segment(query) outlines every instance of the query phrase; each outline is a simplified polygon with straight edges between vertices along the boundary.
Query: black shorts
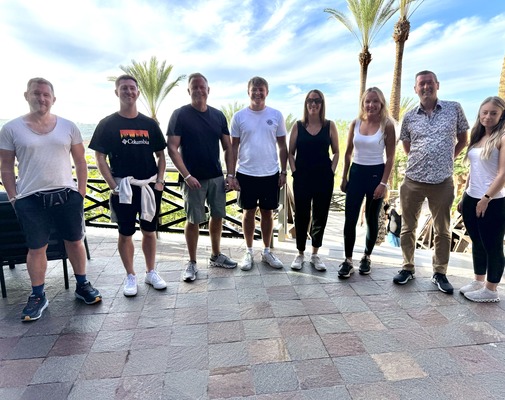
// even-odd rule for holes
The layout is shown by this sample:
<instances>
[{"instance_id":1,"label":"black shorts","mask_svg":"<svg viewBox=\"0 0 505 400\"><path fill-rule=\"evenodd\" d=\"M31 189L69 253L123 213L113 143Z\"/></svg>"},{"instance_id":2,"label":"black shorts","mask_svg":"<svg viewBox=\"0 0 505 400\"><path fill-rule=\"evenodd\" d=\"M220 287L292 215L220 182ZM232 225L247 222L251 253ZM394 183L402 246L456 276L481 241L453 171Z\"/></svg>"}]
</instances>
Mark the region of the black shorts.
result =
<instances>
[{"instance_id":1,"label":"black shorts","mask_svg":"<svg viewBox=\"0 0 505 400\"><path fill-rule=\"evenodd\" d=\"M238 193L237 198L237 202L240 207L245 210L254 209L259 205L259 208L265 210L274 210L278 208L279 204L279 173L270 176L260 177L251 176L238 173L237 172L236 177L239 183L241 189Z\"/></svg>"},{"instance_id":2,"label":"black shorts","mask_svg":"<svg viewBox=\"0 0 505 400\"><path fill-rule=\"evenodd\" d=\"M114 211L116 215L119 233L124 236L131 236L135 233L137 217L141 212L141 187L132 185L132 204L119 203L119 195L110 194L110 206ZM154 184L150 184L155 196L156 204L156 214L151 222L141 219L139 219L141 229L147 232L153 232L157 230L158 222L158 217L160 209L161 200L163 191L154 190Z\"/></svg>"}]
</instances>

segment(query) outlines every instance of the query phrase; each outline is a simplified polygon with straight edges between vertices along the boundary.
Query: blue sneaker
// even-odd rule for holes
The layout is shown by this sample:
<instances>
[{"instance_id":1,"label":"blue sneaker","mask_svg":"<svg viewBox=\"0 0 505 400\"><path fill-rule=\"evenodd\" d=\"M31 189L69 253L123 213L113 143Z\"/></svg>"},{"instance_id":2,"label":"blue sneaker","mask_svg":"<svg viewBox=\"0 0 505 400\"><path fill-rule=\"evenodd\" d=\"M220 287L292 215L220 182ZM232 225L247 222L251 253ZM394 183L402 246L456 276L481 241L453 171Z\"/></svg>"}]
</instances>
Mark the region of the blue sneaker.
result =
<instances>
[{"instance_id":1,"label":"blue sneaker","mask_svg":"<svg viewBox=\"0 0 505 400\"><path fill-rule=\"evenodd\" d=\"M33 295L29 296L27 304L24 308L22 314L21 319L24 321L33 321L37 320L41 317L43 312L48 306L48 301L44 293L41 297Z\"/></svg>"},{"instance_id":2,"label":"blue sneaker","mask_svg":"<svg viewBox=\"0 0 505 400\"><path fill-rule=\"evenodd\" d=\"M82 285L76 284L76 288L75 295L76 298L81 300L89 305L97 303L101 301L102 297L99 291L93 287L89 281L85 281Z\"/></svg>"}]
</instances>

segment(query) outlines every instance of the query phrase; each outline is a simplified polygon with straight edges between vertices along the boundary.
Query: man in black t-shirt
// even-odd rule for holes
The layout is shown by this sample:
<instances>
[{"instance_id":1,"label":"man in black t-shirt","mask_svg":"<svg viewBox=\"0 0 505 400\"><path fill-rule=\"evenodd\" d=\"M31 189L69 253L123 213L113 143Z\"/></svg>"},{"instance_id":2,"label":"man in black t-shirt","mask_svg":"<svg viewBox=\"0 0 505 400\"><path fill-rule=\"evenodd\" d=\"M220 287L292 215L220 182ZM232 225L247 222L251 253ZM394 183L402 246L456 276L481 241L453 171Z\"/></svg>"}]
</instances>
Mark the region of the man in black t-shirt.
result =
<instances>
[{"instance_id":1,"label":"man in black t-shirt","mask_svg":"<svg viewBox=\"0 0 505 400\"><path fill-rule=\"evenodd\" d=\"M209 227L212 249L209 265L226 268L235 268L237 264L228 257L220 252L220 240L222 229L222 220L226 215L225 207L226 203L225 184L219 156L219 142L223 148L227 170L231 168L231 144L227 122L224 113L206 104L209 91L207 79L201 73L194 73L189 76L188 83L188 92L191 97L191 104L182 107L174 111L170 119L167 135L169 156L180 173L180 180L183 192L187 217L185 229L185 235L190 259L186 265L183 280L188 281L195 281L198 270L196 264L196 253L199 235L199 225L207 220L205 209L206 201L210 211L210 218ZM226 188L234 189L233 175L226 178Z\"/></svg>"},{"instance_id":2,"label":"man in black t-shirt","mask_svg":"<svg viewBox=\"0 0 505 400\"><path fill-rule=\"evenodd\" d=\"M96 162L101 173L111 190L110 205L112 214L111 219L117 223L119 231L118 248L127 276L123 291L124 296L135 296L137 292L137 281L133 264L134 248L132 237L136 229L135 225L138 213L140 216L140 229L142 233L142 247L146 263L145 283L152 285L156 289L165 289L167 285L155 270L156 236L157 222L163 189L166 164L164 150L167 145L157 122L137 111L136 102L140 94L136 79L128 75L122 75L116 79L116 93L120 102L120 110L100 121L88 147L95 150Z\"/></svg>"}]
</instances>

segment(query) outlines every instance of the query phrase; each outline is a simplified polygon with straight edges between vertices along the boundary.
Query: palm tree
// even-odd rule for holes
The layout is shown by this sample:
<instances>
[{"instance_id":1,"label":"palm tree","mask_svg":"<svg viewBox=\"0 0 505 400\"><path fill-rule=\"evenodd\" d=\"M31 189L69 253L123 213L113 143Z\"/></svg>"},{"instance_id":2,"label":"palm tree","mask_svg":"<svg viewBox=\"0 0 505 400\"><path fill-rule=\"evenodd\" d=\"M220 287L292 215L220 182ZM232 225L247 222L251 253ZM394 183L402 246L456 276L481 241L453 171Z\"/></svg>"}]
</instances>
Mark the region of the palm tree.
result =
<instances>
[{"instance_id":1,"label":"palm tree","mask_svg":"<svg viewBox=\"0 0 505 400\"><path fill-rule=\"evenodd\" d=\"M291 112L285 119L285 124L288 134L290 133L293 126L296 123L297 119Z\"/></svg>"},{"instance_id":2,"label":"palm tree","mask_svg":"<svg viewBox=\"0 0 505 400\"><path fill-rule=\"evenodd\" d=\"M132 59L132 65L126 66L120 65L119 68L126 73L136 78L138 82L139 87L142 98L142 102L149 112L151 117L158 122L157 113L161 103L172 89L181 81L185 79L187 75L181 75L177 77L175 81L168 82L169 77L173 69L173 65L166 66L166 60L159 64L156 56L152 56L149 62L138 62ZM109 77L108 81L115 81L117 77Z\"/></svg>"},{"instance_id":3,"label":"palm tree","mask_svg":"<svg viewBox=\"0 0 505 400\"><path fill-rule=\"evenodd\" d=\"M505 56L503 61L501 74L500 79L498 95L503 99L505 100Z\"/></svg>"},{"instance_id":4,"label":"palm tree","mask_svg":"<svg viewBox=\"0 0 505 400\"><path fill-rule=\"evenodd\" d=\"M393 74L393 81L390 102L390 114L395 120L399 121L400 115L401 84L403 55L405 43L408 39L410 31L410 23L409 19L414 12L424 0L398 0L400 16L394 27L393 36L396 46L395 64ZM418 2L417 6L409 13L411 5L416 1Z\"/></svg>"},{"instance_id":5,"label":"palm tree","mask_svg":"<svg viewBox=\"0 0 505 400\"><path fill-rule=\"evenodd\" d=\"M334 18L342 23L358 40L362 47L362 51L359 55L360 69L360 90L359 95L361 96L365 90L367 77L368 66L372 60L372 57L369 48L377 34L384 25L398 9L394 4L395 0L347 0L348 7L355 20L355 25L343 12L329 8L323 10L328 13Z\"/></svg>"},{"instance_id":6,"label":"palm tree","mask_svg":"<svg viewBox=\"0 0 505 400\"><path fill-rule=\"evenodd\" d=\"M400 102L399 113L399 117L398 121L399 121L403 120L404 114L414 108L417 104L415 99L411 97L402 98Z\"/></svg>"},{"instance_id":7,"label":"palm tree","mask_svg":"<svg viewBox=\"0 0 505 400\"><path fill-rule=\"evenodd\" d=\"M231 126L231 121L234 114L244 108L245 108L245 104L239 104L236 100L233 104L229 103L225 106L221 106L221 110L225 116L229 127Z\"/></svg>"}]
</instances>

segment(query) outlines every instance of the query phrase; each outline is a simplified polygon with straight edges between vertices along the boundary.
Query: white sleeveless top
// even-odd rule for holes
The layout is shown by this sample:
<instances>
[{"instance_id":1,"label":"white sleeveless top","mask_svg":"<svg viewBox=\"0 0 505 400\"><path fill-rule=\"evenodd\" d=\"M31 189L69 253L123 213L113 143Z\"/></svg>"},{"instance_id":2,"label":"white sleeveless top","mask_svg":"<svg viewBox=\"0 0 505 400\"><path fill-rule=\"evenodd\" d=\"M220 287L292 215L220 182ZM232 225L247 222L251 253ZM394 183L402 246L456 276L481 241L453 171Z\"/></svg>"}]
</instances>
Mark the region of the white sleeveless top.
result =
<instances>
[{"instance_id":1,"label":"white sleeveless top","mask_svg":"<svg viewBox=\"0 0 505 400\"><path fill-rule=\"evenodd\" d=\"M383 136L383 132L381 128L373 135L362 135L359 130L361 123L360 119L356 119L354 131L354 139L353 137L354 151L353 162L362 165L377 165L385 163L385 141Z\"/></svg>"},{"instance_id":2,"label":"white sleeveless top","mask_svg":"<svg viewBox=\"0 0 505 400\"><path fill-rule=\"evenodd\" d=\"M498 172L499 162L499 150L496 148L493 149L489 158L485 160L480 157L483 149L482 147L473 147L468 152L468 158L470 162L470 171L468 188L466 189L466 193L473 198L482 198L489 188L496 177ZM505 190L503 187L498 193L492 197L494 198L500 198L505 197Z\"/></svg>"}]
</instances>

